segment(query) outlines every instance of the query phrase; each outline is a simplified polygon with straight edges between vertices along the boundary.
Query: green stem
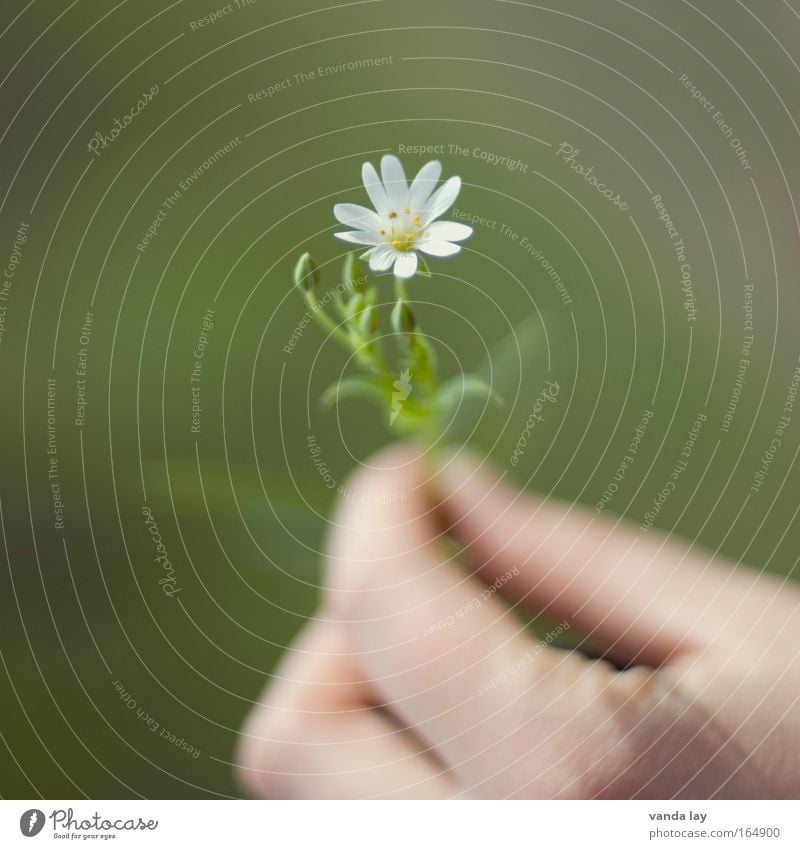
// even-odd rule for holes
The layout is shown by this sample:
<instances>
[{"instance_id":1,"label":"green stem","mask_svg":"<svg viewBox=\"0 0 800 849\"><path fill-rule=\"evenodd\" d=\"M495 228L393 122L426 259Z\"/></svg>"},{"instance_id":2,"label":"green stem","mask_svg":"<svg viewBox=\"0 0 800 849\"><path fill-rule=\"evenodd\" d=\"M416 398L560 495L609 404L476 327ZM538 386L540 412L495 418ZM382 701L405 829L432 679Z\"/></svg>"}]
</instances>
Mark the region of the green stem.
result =
<instances>
[{"instance_id":1,"label":"green stem","mask_svg":"<svg viewBox=\"0 0 800 849\"><path fill-rule=\"evenodd\" d=\"M341 326L336 324L326 313L314 294L306 291L306 300L313 315L321 326L332 334L343 347L354 354L358 362L367 369L377 374L388 375L389 372L378 353L372 346L358 344Z\"/></svg>"},{"instance_id":2,"label":"green stem","mask_svg":"<svg viewBox=\"0 0 800 849\"><path fill-rule=\"evenodd\" d=\"M408 297L405 280L403 278L395 277L394 279L396 296L398 300L408 301Z\"/></svg>"},{"instance_id":3,"label":"green stem","mask_svg":"<svg viewBox=\"0 0 800 849\"><path fill-rule=\"evenodd\" d=\"M330 331L340 343L344 345L348 350L352 350L352 346L349 337L346 332L331 319L326 313L314 294L306 292L306 300L313 315L321 326Z\"/></svg>"}]
</instances>

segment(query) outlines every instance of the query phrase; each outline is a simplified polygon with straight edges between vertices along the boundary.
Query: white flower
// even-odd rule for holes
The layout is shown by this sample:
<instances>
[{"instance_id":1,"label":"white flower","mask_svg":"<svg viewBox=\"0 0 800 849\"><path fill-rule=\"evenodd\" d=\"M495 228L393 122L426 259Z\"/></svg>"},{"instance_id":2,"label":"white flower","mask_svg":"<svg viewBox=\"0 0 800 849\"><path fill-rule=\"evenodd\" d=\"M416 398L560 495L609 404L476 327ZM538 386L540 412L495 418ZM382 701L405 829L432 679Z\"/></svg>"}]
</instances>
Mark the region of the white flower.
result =
<instances>
[{"instance_id":1,"label":"white flower","mask_svg":"<svg viewBox=\"0 0 800 849\"><path fill-rule=\"evenodd\" d=\"M385 155L381 161L381 179L372 163L364 163L362 170L363 184L376 211L356 204L342 203L334 205L334 214L339 221L352 229L334 234L341 240L374 248L369 253L369 267L376 272L387 271L392 265L395 277L410 278L416 273L418 265L417 251L439 257L455 255L462 247L453 243L465 239L472 234L472 227L456 222L435 220L452 206L461 188L461 179L454 175L436 190L441 173L441 163L433 160L422 167L409 188L401 162L395 156Z\"/></svg>"}]
</instances>

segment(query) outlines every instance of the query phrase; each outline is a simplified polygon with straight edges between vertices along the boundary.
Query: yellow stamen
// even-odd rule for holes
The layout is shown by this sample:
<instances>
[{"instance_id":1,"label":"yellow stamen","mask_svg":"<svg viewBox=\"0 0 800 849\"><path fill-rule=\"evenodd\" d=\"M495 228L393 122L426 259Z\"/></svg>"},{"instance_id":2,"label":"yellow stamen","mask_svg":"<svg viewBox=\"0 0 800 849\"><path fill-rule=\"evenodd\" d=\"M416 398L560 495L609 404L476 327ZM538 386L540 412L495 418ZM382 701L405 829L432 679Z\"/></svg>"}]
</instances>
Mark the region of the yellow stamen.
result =
<instances>
[{"instance_id":1,"label":"yellow stamen","mask_svg":"<svg viewBox=\"0 0 800 849\"><path fill-rule=\"evenodd\" d=\"M394 219L397 218L397 213L393 211L391 211L388 216L390 219Z\"/></svg>"},{"instance_id":2,"label":"yellow stamen","mask_svg":"<svg viewBox=\"0 0 800 849\"><path fill-rule=\"evenodd\" d=\"M409 208L405 208L403 213L407 215L410 214L410 210Z\"/></svg>"},{"instance_id":3,"label":"yellow stamen","mask_svg":"<svg viewBox=\"0 0 800 849\"><path fill-rule=\"evenodd\" d=\"M409 250L413 246L413 242L419 237L415 234L410 232L405 232L401 238L396 238L391 241L391 244L396 250L403 251Z\"/></svg>"}]
</instances>

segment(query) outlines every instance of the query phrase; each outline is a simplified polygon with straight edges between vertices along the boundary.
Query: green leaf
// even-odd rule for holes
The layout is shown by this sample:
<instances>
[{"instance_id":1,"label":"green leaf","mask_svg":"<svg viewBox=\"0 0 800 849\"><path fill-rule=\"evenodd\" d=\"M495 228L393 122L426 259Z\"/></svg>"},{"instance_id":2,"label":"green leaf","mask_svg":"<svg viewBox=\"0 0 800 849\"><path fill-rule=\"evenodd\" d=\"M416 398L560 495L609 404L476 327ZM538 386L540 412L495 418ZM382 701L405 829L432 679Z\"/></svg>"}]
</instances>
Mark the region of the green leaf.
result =
<instances>
[{"instance_id":1,"label":"green leaf","mask_svg":"<svg viewBox=\"0 0 800 849\"><path fill-rule=\"evenodd\" d=\"M369 291L365 292L356 292L348 297L344 296L337 301L337 307L340 314L346 321L356 321L359 315L366 305L370 302Z\"/></svg>"},{"instance_id":2,"label":"green leaf","mask_svg":"<svg viewBox=\"0 0 800 849\"><path fill-rule=\"evenodd\" d=\"M333 406L341 400L347 398L361 397L378 402L382 407L391 397L391 384L383 377L355 375L341 379L326 390L320 398L320 402L324 407L329 408Z\"/></svg>"},{"instance_id":3,"label":"green leaf","mask_svg":"<svg viewBox=\"0 0 800 849\"><path fill-rule=\"evenodd\" d=\"M358 331L365 340L371 340L376 334L379 328L377 311L375 307L371 305L365 305L358 318Z\"/></svg>"},{"instance_id":4,"label":"green leaf","mask_svg":"<svg viewBox=\"0 0 800 849\"><path fill-rule=\"evenodd\" d=\"M357 259L354 253L350 252L345 258L343 266L342 277L342 281L345 289L355 292L363 291L367 284L367 276L359 259Z\"/></svg>"},{"instance_id":5,"label":"green leaf","mask_svg":"<svg viewBox=\"0 0 800 849\"><path fill-rule=\"evenodd\" d=\"M436 358L434 349L425 336L419 333L407 336L410 358L410 365L418 383L431 388L435 387L437 383L436 374Z\"/></svg>"},{"instance_id":6,"label":"green leaf","mask_svg":"<svg viewBox=\"0 0 800 849\"><path fill-rule=\"evenodd\" d=\"M472 398L487 398L498 406L502 406L504 402L493 391L490 384L482 378L473 374L460 374L442 384L439 388L437 394L437 402L442 415L452 416L463 401Z\"/></svg>"},{"instance_id":7,"label":"green leaf","mask_svg":"<svg viewBox=\"0 0 800 849\"><path fill-rule=\"evenodd\" d=\"M399 334L410 334L414 332L416 328L416 319L413 310L406 300L398 300L393 309L391 315L391 319L393 330Z\"/></svg>"},{"instance_id":8,"label":"green leaf","mask_svg":"<svg viewBox=\"0 0 800 849\"><path fill-rule=\"evenodd\" d=\"M360 293L357 293L352 296L346 304L345 318L356 320L363 309L365 305L365 300L364 295Z\"/></svg>"}]
</instances>

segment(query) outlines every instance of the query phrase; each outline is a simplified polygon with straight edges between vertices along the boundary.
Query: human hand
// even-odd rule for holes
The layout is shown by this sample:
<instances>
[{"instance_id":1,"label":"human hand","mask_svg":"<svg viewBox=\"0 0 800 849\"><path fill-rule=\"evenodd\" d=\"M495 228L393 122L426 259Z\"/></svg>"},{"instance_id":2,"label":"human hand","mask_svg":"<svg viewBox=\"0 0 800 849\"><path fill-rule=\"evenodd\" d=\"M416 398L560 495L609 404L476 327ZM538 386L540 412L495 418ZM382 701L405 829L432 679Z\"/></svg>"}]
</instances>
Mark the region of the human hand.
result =
<instances>
[{"instance_id":1,"label":"human hand","mask_svg":"<svg viewBox=\"0 0 800 849\"><path fill-rule=\"evenodd\" d=\"M788 582L736 566L697 548L577 507L518 493L478 460L455 454L431 478L411 445L387 449L356 473L334 520L328 544L327 586L317 617L304 628L246 723L240 742L239 774L251 795L278 798L800 798L800 589ZM591 640L617 665L537 641L516 615L524 611L545 614ZM448 529L466 549L472 574L457 566L443 536Z\"/></svg>"}]
</instances>

